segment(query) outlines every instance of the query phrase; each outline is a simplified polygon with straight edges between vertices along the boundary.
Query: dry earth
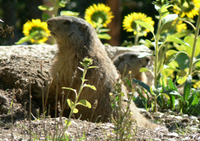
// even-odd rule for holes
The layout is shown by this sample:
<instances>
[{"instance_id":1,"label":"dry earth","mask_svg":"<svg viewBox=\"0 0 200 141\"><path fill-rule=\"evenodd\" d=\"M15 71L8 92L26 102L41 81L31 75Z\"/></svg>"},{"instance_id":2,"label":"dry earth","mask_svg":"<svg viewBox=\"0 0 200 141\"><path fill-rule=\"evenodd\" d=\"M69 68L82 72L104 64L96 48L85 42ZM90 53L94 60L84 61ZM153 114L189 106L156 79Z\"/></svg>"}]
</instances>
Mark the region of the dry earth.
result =
<instances>
[{"instance_id":1,"label":"dry earth","mask_svg":"<svg viewBox=\"0 0 200 141\"><path fill-rule=\"evenodd\" d=\"M46 135L54 136L55 132L60 132L64 131L66 117L58 118L49 118L43 119L39 118L38 113L40 113L42 100L37 98L38 92L50 81L49 70L53 58L56 52L56 45L24 45L22 46L0 46L0 140L5 141L13 140L16 141L26 140L30 139L30 131L32 139L39 140L45 140L48 136ZM154 113L150 113L142 109L140 110L144 115L149 117L158 123L166 126L169 131L162 129L160 129L153 131L147 129L132 127L134 129L130 140L200 140L200 115L199 117L183 115L169 111ZM111 123L94 123L78 120L72 120L72 125L64 132L69 136L71 140L75 140L79 139L86 140L115 140L116 136L114 132L115 126ZM30 91L32 95L32 101L31 106L32 120L28 121L29 109L29 95Z\"/></svg>"}]
</instances>

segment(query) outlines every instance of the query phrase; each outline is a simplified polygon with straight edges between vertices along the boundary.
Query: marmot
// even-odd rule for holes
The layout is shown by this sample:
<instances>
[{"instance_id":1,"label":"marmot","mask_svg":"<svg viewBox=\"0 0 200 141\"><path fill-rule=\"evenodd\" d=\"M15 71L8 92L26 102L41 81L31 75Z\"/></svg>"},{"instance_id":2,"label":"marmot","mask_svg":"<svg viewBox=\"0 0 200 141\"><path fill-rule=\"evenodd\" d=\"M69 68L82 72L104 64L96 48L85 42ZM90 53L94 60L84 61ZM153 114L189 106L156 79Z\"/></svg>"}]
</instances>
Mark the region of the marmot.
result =
<instances>
[{"instance_id":1,"label":"marmot","mask_svg":"<svg viewBox=\"0 0 200 141\"><path fill-rule=\"evenodd\" d=\"M88 23L83 19L71 16L61 16L57 17L54 17L47 20L48 27L51 33L56 40L58 45L58 52L55 58L55 60L52 66L51 72L53 79L52 85L50 91L50 96L55 95L51 93L56 91L56 86L58 83L58 90L59 96L61 91L61 87L72 87L78 91L81 84L82 71L77 68L80 67L80 62L86 57L93 59L93 65L99 67L94 69L89 69L86 78L88 81L87 83L95 86L97 90L95 91L89 88L84 88L82 93L80 99L87 99L92 105L97 99L98 101L95 111L94 109L93 117L92 121L97 121L108 122L112 112L109 93L112 92L114 84L116 83L119 76L115 67L113 63L107 54L105 50L103 45L99 39L94 28ZM138 126L153 128L158 126L152 123L141 115L133 102L131 102L131 109L133 118L137 122ZM79 112L75 116L80 119L85 120L90 119L92 114L92 109L82 106L78 106ZM74 94L72 93L67 96L74 101Z\"/></svg>"},{"instance_id":2,"label":"marmot","mask_svg":"<svg viewBox=\"0 0 200 141\"><path fill-rule=\"evenodd\" d=\"M139 58L138 54L136 54L132 52L125 52L127 53L123 53L117 56L113 59L113 62L117 69L120 73L123 77L124 76L128 75L131 70L131 77L134 78L135 78L145 83L149 82L148 81L145 73L144 72L140 72L140 68L146 67L148 64L150 60L150 56L149 58L148 56Z\"/></svg>"}]
</instances>

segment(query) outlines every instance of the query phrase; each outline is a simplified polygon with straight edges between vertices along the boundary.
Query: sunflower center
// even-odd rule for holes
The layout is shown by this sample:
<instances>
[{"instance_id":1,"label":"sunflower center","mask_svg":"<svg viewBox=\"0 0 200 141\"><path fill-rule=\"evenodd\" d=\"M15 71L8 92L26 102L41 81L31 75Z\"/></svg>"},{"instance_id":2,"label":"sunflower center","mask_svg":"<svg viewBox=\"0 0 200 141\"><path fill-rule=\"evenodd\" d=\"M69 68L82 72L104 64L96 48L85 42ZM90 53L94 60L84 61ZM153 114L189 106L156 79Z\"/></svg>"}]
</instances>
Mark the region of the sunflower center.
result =
<instances>
[{"instance_id":1,"label":"sunflower center","mask_svg":"<svg viewBox=\"0 0 200 141\"><path fill-rule=\"evenodd\" d=\"M97 22L95 23L99 22L100 18L102 21L102 23L105 23L107 19L107 18L106 14L102 11L97 11L94 13L93 14L91 17L92 21Z\"/></svg>"},{"instance_id":2,"label":"sunflower center","mask_svg":"<svg viewBox=\"0 0 200 141\"><path fill-rule=\"evenodd\" d=\"M46 32L45 32L43 28L39 27L32 27L31 31L30 29L30 34L36 31L38 31L38 35L37 33L36 36L33 37L34 40L38 40L43 39L44 36Z\"/></svg>"}]
</instances>

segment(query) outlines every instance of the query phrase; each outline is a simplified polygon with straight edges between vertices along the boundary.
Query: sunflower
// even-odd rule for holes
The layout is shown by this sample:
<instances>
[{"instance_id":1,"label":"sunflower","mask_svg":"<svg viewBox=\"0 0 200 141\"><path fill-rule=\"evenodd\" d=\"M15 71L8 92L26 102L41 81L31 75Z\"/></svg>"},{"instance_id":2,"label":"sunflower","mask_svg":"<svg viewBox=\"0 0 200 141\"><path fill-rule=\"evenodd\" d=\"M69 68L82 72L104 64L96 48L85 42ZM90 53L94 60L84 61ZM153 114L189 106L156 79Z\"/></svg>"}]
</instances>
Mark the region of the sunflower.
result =
<instances>
[{"instance_id":1,"label":"sunflower","mask_svg":"<svg viewBox=\"0 0 200 141\"><path fill-rule=\"evenodd\" d=\"M200 81L197 81L193 86L195 89L198 88L200 88Z\"/></svg>"},{"instance_id":2,"label":"sunflower","mask_svg":"<svg viewBox=\"0 0 200 141\"><path fill-rule=\"evenodd\" d=\"M176 3L173 8L174 13L175 13L181 16L182 17L188 16L186 17L191 18L192 18L197 15L198 15L199 10L200 6L200 0L192 0L188 1L177 1L180 3Z\"/></svg>"},{"instance_id":3,"label":"sunflower","mask_svg":"<svg viewBox=\"0 0 200 141\"><path fill-rule=\"evenodd\" d=\"M149 31L150 30L148 30L144 28L139 26L140 27L137 27L137 24L133 21L137 20L141 20L148 23L153 26L154 24L154 22L151 17L147 17L147 15L143 13L138 13L132 12L134 13L129 14L126 16L125 17L123 21L123 26L124 30L126 30L128 32L134 32L134 36L135 35L137 34L137 30L138 31L144 35L145 37ZM138 29L136 28L140 28Z\"/></svg>"},{"instance_id":4,"label":"sunflower","mask_svg":"<svg viewBox=\"0 0 200 141\"><path fill-rule=\"evenodd\" d=\"M27 21L23 26L23 32L25 36L29 36L32 33L37 31L38 33L31 38L33 39L30 39L31 43L45 43L43 42L47 41L48 38L47 38L50 34L50 32L47 27L47 23L45 22L41 22L41 20L39 19L32 19L32 21Z\"/></svg>"},{"instance_id":5,"label":"sunflower","mask_svg":"<svg viewBox=\"0 0 200 141\"><path fill-rule=\"evenodd\" d=\"M111 11L111 8L102 3L98 3L100 4L95 5L97 4L94 4L87 8L85 14L85 20L91 24L92 24L93 27L97 27L97 26L99 23L100 21L101 23L103 26L103 27L107 27L107 26L111 21L114 16L113 15Z\"/></svg>"}]
</instances>

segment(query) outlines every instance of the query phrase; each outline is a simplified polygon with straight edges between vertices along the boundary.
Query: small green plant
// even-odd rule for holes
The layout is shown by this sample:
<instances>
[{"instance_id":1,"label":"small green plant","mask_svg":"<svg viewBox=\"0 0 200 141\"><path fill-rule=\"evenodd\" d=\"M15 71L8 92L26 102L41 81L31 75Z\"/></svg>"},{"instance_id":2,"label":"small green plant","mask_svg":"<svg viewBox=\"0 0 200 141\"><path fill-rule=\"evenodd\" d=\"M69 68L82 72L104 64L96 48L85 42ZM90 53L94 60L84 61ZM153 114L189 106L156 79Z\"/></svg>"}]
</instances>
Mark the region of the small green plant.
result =
<instances>
[{"instance_id":1,"label":"small green plant","mask_svg":"<svg viewBox=\"0 0 200 141\"><path fill-rule=\"evenodd\" d=\"M86 57L86 58L83 59L83 62L80 62L83 67L84 68L79 68L82 72L83 70L83 75L81 79L81 83L80 87L78 91L75 89L68 87L63 87L62 89L73 91L75 95L75 99L74 103L71 99L67 99L67 102L71 110L67 121L65 121L66 125L66 128L61 135L61 137L63 136L66 130L70 125L71 123L71 119L72 115L78 113L78 108L77 110L76 106L81 105L88 108L91 108L91 104L87 100L83 99L80 100L79 98L83 89L86 87L90 88L96 91L96 87L92 85L87 84L85 83L89 80L86 79L86 74L89 68L90 69L97 68L97 66L91 66L93 61L92 59Z\"/></svg>"},{"instance_id":2,"label":"small green plant","mask_svg":"<svg viewBox=\"0 0 200 141\"><path fill-rule=\"evenodd\" d=\"M123 85L121 80L118 80L114 87L114 92L112 93L110 93L111 101L112 108L115 115L112 115L112 120L115 126L114 130L115 134L116 135L115 140L131 140L135 137L134 136L135 129L133 128L132 127L134 121L133 120L131 117L131 113L132 114L130 110L130 102L132 102L132 97L133 97L132 93L128 94L127 100L127 104L124 104L124 100L123 98L125 94L122 90L122 85Z\"/></svg>"}]
</instances>

